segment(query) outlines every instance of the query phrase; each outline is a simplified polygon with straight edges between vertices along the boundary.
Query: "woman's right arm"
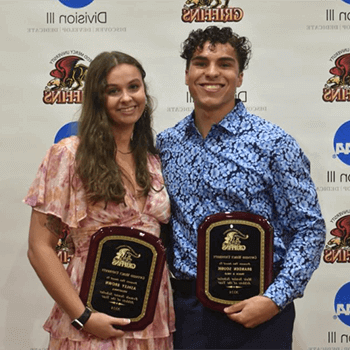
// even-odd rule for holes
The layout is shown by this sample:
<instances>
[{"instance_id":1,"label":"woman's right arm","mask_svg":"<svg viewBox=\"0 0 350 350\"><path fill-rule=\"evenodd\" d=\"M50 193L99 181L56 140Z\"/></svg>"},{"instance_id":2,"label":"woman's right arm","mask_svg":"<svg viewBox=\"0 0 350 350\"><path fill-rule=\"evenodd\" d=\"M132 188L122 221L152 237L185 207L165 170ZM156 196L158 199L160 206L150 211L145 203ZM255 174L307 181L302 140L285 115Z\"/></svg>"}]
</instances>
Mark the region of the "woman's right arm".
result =
<instances>
[{"instance_id":1,"label":"woman's right arm","mask_svg":"<svg viewBox=\"0 0 350 350\"><path fill-rule=\"evenodd\" d=\"M84 311L85 307L74 288L65 269L57 256L55 248L58 241L58 236L54 234L55 230L55 221L60 220L55 217L41 213L33 209L30 223L28 257L30 262L47 291L52 297L63 309L68 314L71 319L79 318ZM129 320L120 319L112 317L103 313L93 312L84 326L84 330L100 338L105 339L112 337L120 337L124 335L123 331L115 329L112 325L125 325L129 323Z\"/></svg>"}]
</instances>

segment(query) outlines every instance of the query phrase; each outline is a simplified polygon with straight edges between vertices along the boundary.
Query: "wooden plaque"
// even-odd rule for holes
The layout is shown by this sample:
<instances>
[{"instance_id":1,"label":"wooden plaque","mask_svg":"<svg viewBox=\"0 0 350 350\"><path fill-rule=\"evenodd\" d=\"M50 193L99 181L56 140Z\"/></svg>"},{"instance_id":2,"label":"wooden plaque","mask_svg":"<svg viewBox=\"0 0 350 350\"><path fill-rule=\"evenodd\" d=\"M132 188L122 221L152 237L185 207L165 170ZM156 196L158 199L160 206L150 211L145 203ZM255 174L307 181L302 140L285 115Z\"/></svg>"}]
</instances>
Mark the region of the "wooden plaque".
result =
<instances>
[{"instance_id":1,"label":"wooden plaque","mask_svg":"<svg viewBox=\"0 0 350 350\"><path fill-rule=\"evenodd\" d=\"M266 219L258 215L245 212L234 212L230 213L221 213L208 216L198 230L198 246L196 291L197 297L205 307L222 312L225 307L256 295L263 294L272 281L273 273L273 229Z\"/></svg>"},{"instance_id":2,"label":"wooden plaque","mask_svg":"<svg viewBox=\"0 0 350 350\"><path fill-rule=\"evenodd\" d=\"M91 238L89 250L80 293L80 297L84 304L93 310L105 313L114 317L131 319L131 324L117 327L124 330L141 330L148 326L153 320L156 305L165 262L165 251L160 238L148 233L133 228L112 226L101 228Z\"/></svg>"}]
</instances>

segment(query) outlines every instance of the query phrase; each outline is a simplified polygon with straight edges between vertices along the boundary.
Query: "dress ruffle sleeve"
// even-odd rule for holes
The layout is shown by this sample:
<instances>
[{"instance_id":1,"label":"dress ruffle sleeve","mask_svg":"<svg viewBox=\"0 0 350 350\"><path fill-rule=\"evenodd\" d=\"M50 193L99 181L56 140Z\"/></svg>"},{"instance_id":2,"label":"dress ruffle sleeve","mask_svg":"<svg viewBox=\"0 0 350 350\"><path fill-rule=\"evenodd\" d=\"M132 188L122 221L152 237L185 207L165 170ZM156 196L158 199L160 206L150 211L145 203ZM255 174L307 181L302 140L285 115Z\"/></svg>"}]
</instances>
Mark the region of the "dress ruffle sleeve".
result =
<instances>
[{"instance_id":1,"label":"dress ruffle sleeve","mask_svg":"<svg viewBox=\"0 0 350 350\"><path fill-rule=\"evenodd\" d=\"M159 157L154 155L149 155L148 160L149 171L150 171L152 178L152 189L149 194L152 198L147 204L145 210L147 213L151 213L160 223L165 224L169 222L170 218L170 212L169 199L168 194L165 187L164 180L162 174L161 163Z\"/></svg>"},{"instance_id":2,"label":"dress ruffle sleeve","mask_svg":"<svg viewBox=\"0 0 350 350\"><path fill-rule=\"evenodd\" d=\"M82 185L80 179L76 176L74 171L75 165L75 152L79 142L77 137L72 137L63 140L56 144L50 147L39 168L36 177L23 201L40 212L57 216L66 224L71 227L76 228L79 226L79 222L87 216L87 209L86 202L84 198L84 191L80 190Z\"/></svg>"}]
</instances>

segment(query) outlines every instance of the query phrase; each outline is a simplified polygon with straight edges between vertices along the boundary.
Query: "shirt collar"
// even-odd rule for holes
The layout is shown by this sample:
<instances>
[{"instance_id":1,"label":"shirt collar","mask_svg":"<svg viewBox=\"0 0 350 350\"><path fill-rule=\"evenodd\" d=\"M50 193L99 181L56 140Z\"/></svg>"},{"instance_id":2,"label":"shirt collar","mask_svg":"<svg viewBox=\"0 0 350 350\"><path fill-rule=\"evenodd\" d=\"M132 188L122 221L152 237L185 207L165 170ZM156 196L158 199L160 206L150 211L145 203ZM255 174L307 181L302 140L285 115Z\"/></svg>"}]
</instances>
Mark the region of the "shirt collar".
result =
<instances>
[{"instance_id":1,"label":"shirt collar","mask_svg":"<svg viewBox=\"0 0 350 350\"><path fill-rule=\"evenodd\" d=\"M240 126L243 120L247 113L246 109L243 103L238 99L236 99L236 103L235 106L232 111L227 114L218 124L220 126L224 128L230 133L233 135L237 135L240 130Z\"/></svg>"},{"instance_id":2,"label":"shirt collar","mask_svg":"<svg viewBox=\"0 0 350 350\"><path fill-rule=\"evenodd\" d=\"M232 111L231 111L217 124L226 130L233 135L237 134L240 128L241 123L243 119L247 113L247 111L243 103L240 99L235 99L235 106ZM194 122L194 110L190 115L188 115L185 121L185 135L190 136L195 132L199 134Z\"/></svg>"}]
</instances>

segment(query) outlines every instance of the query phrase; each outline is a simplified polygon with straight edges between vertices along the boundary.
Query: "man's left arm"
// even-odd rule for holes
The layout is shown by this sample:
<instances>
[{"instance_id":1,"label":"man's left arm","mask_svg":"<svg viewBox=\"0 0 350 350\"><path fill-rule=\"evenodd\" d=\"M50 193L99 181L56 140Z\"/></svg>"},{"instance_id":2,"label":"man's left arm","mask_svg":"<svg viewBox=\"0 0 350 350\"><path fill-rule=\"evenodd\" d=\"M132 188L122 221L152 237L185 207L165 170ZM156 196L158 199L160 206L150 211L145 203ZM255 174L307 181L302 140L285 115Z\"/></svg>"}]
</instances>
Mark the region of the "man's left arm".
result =
<instances>
[{"instance_id":1,"label":"man's left arm","mask_svg":"<svg viewBox=\"0 0 350 350\"><path fill-rule=\"evenodd\" d=\"M287 137L276 149L275 154L271 159L270 169L273 179L273 185L272 189L276 210L285 236L282 238L286 247L284 259L281 269L275 279L262 296L256 296L226 308L225 311L229 318L249 328L254 327L269 320L277 314L296 298L303 296L304 290L314 271L318 267L325 240L325 226L318 201L315 187L310 176L309 162L293 138Z\"/></svg>"}]
</instances>

